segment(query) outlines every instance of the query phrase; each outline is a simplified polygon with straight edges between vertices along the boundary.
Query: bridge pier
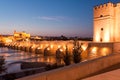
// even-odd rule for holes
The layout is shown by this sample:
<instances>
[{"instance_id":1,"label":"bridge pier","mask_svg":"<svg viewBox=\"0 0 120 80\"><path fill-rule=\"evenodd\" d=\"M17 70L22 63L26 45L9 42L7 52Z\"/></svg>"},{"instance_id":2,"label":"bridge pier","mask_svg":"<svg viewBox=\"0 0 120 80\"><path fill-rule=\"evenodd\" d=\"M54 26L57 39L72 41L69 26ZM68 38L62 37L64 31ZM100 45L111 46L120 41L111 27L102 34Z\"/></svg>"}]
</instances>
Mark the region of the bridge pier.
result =
<instances>
[{"instance_id":1,"label":"bridge pier","mask_svg":"<svg viewBox=\"0 0 120 80\"><path fill-rule=\"evenodd\" d=\"M0 47L5 47L5 44L2 42L0 42Z\"/></svg>"},{"instance_id":2,"label":"bridge pier","mask_svg":"<svg viewBox=\"0 0 120 80\"><path fill-rule=\"evenodd\" d=\"M19 50L32 53L39 54L43 54L45 56L50 56L52 55L57 56L55 55L60 56L61 56L65 55L66 47L67 45L68 53L71 55L73 55L74 41L47 41L33 42L27 42L24 41L20 42L13 42L7 45L9 47L13 49Z\"/></svg>"},{"instance_id":3,"label":"bridge pier","mask_svg":"<svg viewBox=\"0 0 120 80\"><path fill-rule=\"evenodd\" d=\"M38 46L35 50L35 53L38 54L42 54L42 49L39 47Z\"/></svg>"}]
</instances>

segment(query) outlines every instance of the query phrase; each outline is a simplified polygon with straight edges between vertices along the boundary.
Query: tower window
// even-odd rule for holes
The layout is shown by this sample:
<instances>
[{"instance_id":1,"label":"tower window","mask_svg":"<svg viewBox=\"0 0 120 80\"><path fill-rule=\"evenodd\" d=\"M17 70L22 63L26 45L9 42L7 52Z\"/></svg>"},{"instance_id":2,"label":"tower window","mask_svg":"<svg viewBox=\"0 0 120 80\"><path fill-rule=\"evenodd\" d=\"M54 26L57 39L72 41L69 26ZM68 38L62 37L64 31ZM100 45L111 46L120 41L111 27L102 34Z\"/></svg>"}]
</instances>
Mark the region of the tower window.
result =
<instances>
[{"instance_id":1,"label":"tower window","mask_svg":"<svg viewBox=\"0 0 120 80\"><path fill-rule=\"evenodd\" d=\"M103 28L101 28L101 31L103 31Z\"/></svg>"},{"instance_id":2,"label":"tower window","mask_svg":"<svg viewBox=\"0 0 120 80\"><path fill-rule=\"evenodd\" d=\"M100 17L103 17L103 15L100 15Z\"/></svg>"}]
</instances>

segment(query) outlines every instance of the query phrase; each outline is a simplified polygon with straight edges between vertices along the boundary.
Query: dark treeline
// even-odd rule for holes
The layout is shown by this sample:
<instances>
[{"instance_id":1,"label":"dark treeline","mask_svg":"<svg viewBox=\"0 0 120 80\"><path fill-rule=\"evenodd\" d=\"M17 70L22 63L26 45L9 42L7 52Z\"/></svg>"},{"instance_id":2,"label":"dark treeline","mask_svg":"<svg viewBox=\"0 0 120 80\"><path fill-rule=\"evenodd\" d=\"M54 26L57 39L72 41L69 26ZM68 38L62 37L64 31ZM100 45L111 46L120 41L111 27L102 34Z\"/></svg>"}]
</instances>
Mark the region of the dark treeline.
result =
<instances>
[{"instance_id":1,"label":"dark treeline","mask_svg":"<svg viewBox=\"0 0 120 80\"><path fill-rule=\"evenodd\" d=\"M74 40L78 39L76 40L88 41L92 41L94 39L91 37L67 37L63 35L57 37L55 36L51 37L53 36L44 36L46 37L41 36L40 35L41 39L30 38L30 40L32 40L35 41L33 40L40 41L47 40L47 41L60 40L66 40L64 41L69 40Z\"/></svg>"}]
</instances>

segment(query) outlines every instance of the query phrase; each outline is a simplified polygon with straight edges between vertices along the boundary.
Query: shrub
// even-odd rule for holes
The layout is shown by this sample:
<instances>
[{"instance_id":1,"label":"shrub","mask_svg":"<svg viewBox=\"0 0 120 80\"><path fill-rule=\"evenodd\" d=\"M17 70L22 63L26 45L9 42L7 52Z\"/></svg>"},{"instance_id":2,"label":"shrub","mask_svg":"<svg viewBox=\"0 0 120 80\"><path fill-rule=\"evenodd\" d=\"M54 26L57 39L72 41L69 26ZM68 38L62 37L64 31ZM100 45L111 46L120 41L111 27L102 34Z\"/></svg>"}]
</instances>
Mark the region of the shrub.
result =
<instances>
[{"instance_id":1,"label":"shrub","mask_svg":"<svg viewBox=\"0 0 120 80\"><path fill-rule=\"evenodd\" d=\"M4 67L5 63L5 58L2 56L0 56L0 73L1 73L6 70L5 65Z\"/></svg>"}]
</instances>

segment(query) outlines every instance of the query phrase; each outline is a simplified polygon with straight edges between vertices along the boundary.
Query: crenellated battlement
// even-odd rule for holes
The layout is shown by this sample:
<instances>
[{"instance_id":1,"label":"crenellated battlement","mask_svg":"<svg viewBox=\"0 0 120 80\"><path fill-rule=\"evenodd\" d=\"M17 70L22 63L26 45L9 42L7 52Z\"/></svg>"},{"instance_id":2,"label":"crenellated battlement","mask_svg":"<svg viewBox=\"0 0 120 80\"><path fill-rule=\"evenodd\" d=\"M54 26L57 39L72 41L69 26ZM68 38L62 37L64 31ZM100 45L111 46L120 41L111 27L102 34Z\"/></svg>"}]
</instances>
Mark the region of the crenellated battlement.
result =
<instances>
[{"instance_id":1,"label":"crenellated battlement","mask_svg":"<svg viewBox=\"0 0 120 80\"><path fill-rule=\"evenodd\" d=\"M116 7L120 6L120 2L116 4Z\"/></svg>"},{"instance_id":2,"label":"crenellated battlement","mask_svg":"<svg viewBox=\"0 0 120 80\"><path fill-rule=\"evenodd\" d=\"M107 2L109 3L102 4L98 6L95 6L94 8L95 10L105 8L110 7L114 7L115 4L111 2ZM120 3L119 4L120 6Z\"/></svg>"}]
</instances>

